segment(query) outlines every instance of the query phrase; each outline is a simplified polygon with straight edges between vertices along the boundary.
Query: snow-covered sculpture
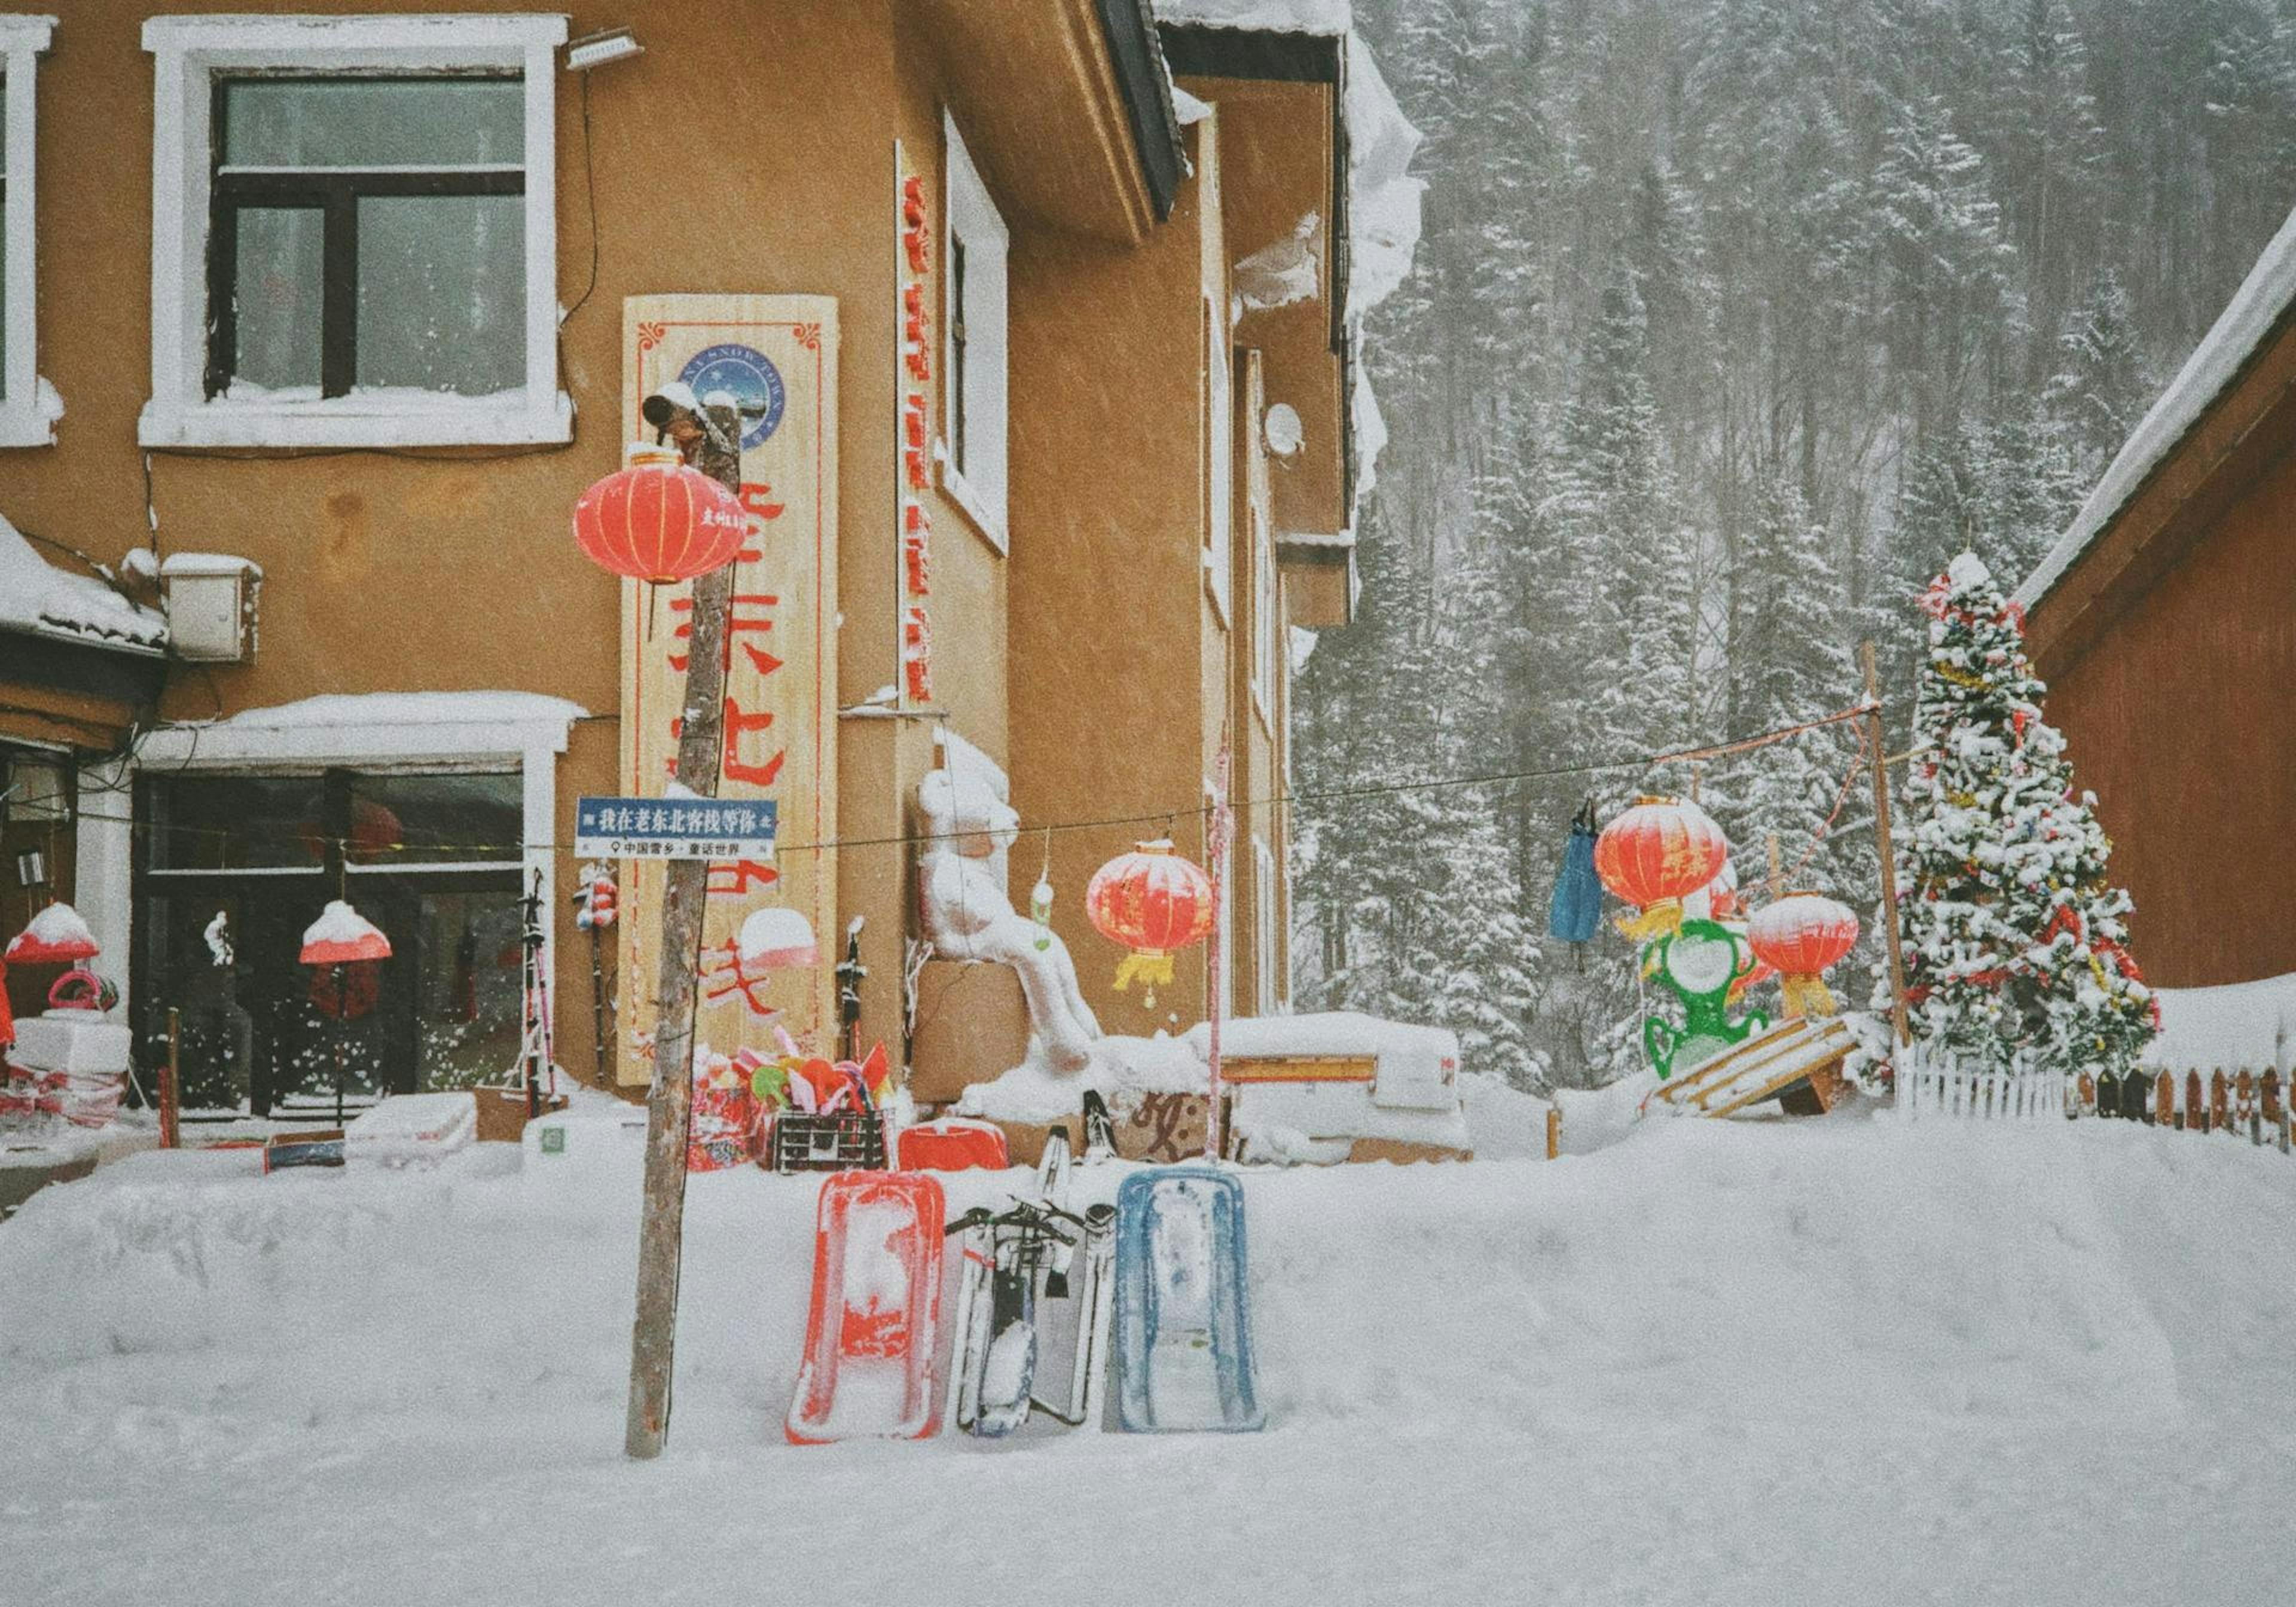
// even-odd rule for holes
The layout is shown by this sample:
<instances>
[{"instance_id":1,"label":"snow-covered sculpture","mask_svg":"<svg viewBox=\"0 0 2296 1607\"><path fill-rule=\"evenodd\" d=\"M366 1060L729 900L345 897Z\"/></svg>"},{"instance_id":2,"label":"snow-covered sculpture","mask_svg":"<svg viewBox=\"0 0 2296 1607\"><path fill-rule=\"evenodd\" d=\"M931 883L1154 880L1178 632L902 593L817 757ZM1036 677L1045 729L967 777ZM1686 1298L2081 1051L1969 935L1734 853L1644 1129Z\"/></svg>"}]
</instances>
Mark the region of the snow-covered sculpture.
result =
<instances>
[{"instance_id":1,"label":"snow-covered sculpture","mask_svg":"<svg viewBox=\"0 0 2296 1607\"><path fill-rule=\"evenodd\" d=\"M1014 910L1007 892L1007 851L1019 833L1018 816L1006 801L1007 778L986 755L951 733L938 737L943 764L921 780L917 798L930 840L921 861L923 931L933 949L947 960L1009 963L1019 976L1036 1037L1051 1065L1064 1072L1078 1072L1089 1064L1101 1030L1078 987L1073 963L1062 939Z\"/></svg>"}]
</instances>

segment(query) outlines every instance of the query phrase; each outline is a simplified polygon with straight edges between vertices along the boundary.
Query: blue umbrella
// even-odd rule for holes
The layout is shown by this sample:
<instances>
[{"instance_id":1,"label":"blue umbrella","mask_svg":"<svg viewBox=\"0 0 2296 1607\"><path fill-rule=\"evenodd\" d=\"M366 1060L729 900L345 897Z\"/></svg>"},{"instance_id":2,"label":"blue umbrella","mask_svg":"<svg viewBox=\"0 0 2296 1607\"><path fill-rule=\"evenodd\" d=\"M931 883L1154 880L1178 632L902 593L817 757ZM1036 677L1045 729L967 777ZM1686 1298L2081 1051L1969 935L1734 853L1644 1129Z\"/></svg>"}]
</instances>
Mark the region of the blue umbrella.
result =
<instances>
[{"instance_id":1,"label":"blue umbrella","mask_svg":"<svg viewBox=\"0 0 2296 1607\"><path fill-rule=\"evenodd\" d=\"M1549 930L1551 937L1577 945L1593 939L1599 926L1603 894L1595 865L1596 833L1592 800L1587 801L1574 818L1552 897Z\"/></svg>"}]
</instances>

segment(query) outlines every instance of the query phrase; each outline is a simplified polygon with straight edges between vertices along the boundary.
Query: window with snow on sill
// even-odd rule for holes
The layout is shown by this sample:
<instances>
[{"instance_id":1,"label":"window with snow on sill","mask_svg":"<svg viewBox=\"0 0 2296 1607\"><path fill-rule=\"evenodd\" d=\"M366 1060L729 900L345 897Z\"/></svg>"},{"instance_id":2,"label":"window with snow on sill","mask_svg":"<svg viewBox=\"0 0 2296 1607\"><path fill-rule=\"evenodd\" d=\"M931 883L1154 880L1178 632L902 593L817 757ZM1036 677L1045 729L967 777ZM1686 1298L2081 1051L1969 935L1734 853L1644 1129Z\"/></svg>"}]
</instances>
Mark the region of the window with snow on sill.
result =
<instances>
[{"instance_id":1,"label":"window with snow on sill","mask_svg":"<svg viewBox=\"0 0 2296 1607\"><path fill-rule=\"evenodd\" d=\"M571 407L556 388L554 51L566 33L563 18L515 15L358 18L159 17L144 28L156 70L153 394L141 429L144 444L238 447L517 444L569 439Z\"/></svg>"}]
</instances>

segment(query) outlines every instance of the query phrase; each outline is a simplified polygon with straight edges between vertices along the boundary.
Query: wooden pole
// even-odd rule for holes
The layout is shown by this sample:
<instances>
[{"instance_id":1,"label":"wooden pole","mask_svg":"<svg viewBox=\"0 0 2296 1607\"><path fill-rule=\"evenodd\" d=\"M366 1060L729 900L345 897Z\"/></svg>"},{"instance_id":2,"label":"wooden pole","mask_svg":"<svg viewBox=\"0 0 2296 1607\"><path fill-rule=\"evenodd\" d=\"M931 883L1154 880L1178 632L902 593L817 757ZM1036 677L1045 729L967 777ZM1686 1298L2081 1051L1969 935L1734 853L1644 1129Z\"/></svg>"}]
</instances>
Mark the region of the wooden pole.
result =
<instances>
[{"instance_id":1,"label":"wooden pole","mask_svg":"<svg viewBox=\"0 0 2296 1607\"><path fill-rule=\"evenodd\" d=\"M180 1009L171 1006L168 1013L168 1054L160 1073L160 1104L159 1116L161 1148L168 1149L180 1148Z\"/></svg>"},{"instance_id":2,"label":"wooden pole","mask_svg":"<svg viewBox=\"0 0 2296 1607\"><path fill-rule=\"evenodd\" d=\"M1898 913L1883 725L1881 713L1874 645L1870 639L1861 644L1860 655L1868 708L1867 735L1872 750L1875 824L1884 928L1892 985L1891 1016L1898 1042L1911 1043L1906 1004L1906 979Z\"/></svg>"},{"instance_id":3,"label":"wooden pole","mask_svg":"<svg viewBox=\"0 0 2296 1607\"><path fill-rule=\"evenodd\" d=\"M1767 898L1772 901L1782 896L1784 878L1781 848L1777 834L1774 832L1767 834Z\"/></svg>"},{"instance_id":4,"label":"wooden pole","mask_svg":"<svg viewBox=\"0 0 2296 1607\"><path fill-rule=\"evenodd\" d=\"M707 864L700 859L674 859L667 866L657 985L658 1009L648 1117L636 1308L625 1451L632 1459L652 1459L663 1450L669 1422L692 1088L691 1063L707 886ZM693 580L689 659L676 772L676 782L698 796L716 797L721 768L726 620L734 579L731 562ZM676 418L668 429L688 460L739 496L739 417L722 406L709 419Z\"/></svg>"},{"instance_id":5,"label":"wooden pole","mask_svg":"<svg viewBox=\"0 0 2296 1607\"><path fill-rule=\"evenodd\" d=\"M1553 1160L1559 1159L1560 1144L1561 1116L1559 1107L1550 1104L1546 1119L1546 1160Z\"/></svg>"}]
</instances>

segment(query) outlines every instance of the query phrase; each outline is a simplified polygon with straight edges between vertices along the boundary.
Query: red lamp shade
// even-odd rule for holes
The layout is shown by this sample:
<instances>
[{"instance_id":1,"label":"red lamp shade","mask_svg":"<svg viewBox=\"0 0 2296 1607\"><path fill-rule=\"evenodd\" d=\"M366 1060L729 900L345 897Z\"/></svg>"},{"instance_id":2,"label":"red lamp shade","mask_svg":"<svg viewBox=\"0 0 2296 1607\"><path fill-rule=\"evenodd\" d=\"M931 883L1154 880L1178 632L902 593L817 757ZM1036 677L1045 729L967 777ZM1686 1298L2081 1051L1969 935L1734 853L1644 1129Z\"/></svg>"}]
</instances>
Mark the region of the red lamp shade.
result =
<instances>
[{"instance_id":1,"label":"red lamp shade","mask_svg":"<svg viewBox=\"0 0 2296 1607\"><path fill-rule=\"evenodd\" d=\"M1837 900L1810 893L1792 893L1756 912L1749 922L1747 938L1758 958L1781 974L1788 1014L1832 1014L1834 1004L1818 976L1846 955L1857 942L1860 925L1853 911Z\"/></svg>"},{"instance_id":2,"label":"red lamp shade","mask_svg":"<svg viewBox=\"0 0 2296 1607\"><path fill-rule=\"evenodd\" d=\"M725 565L737 555L746 531L745 515L737 499L716 480L684 465L674 451L640 444L630 448L628 466L595 482L579 497L573 513L573 534L585 556L618 575L657 584L685 580Z\"/></svg>"},{"instance_id":3,"label":"red lamp shade","mask_svg":"<svg viewBox=\"0 0 2296 1607\"><path fill-rule=\"evenodd\" d=\"M1136 977L1149 983L1144 1000L1152 1009L1155 986L1173 980L1172 952L1200 941L1210 931L1213 921L1212 888L1205 871L1174 851L1171 842L1160 840L1143 843L1102 866L1090 880L1085 899L1086 914L1101 935L1133 951L1117 970L1115 986L1120 992Z\"/></svg>"},{"instance_id":4,"label":"red lamp shade","mask_svg":"<svg viewBox=\"0 0 2296 1607\"><path fill-rule=\"evenodd\" d=\"M85 921L70 905L56 901L40 910L24 930L10 941L4 955L6 963L21 964L74 963L96 957L101 951Z\"/></svg>"},{"instance_id":5,"label":"red lamp shade","mask_svg":"<svg viewBox=\"0 0 2296 1607\"><path fill-rule=\"evenodd\" d=\"M1678 929L1681 918L1680 901L1712 883L1728 860L1727 844L1718 825L1694 804L1661 797L1644 797L1605 826L1595 844L1595 871L1606 889L1643 913L1622 920L1620 928L1636 939L1649 939Z\"/></svg>"},{"instance_id":6,"label":"red lamp shade","mask_svg":"<svg viewBox=\"0 0 2296 1607\"><path fill-rule=\"evenodd\" d=\"M343 964L389 958L392 951L388 938L345 901L328 902L321 916L305 932L299 957L301 963L318 965Z\"/></svg>"}]
</instances>

